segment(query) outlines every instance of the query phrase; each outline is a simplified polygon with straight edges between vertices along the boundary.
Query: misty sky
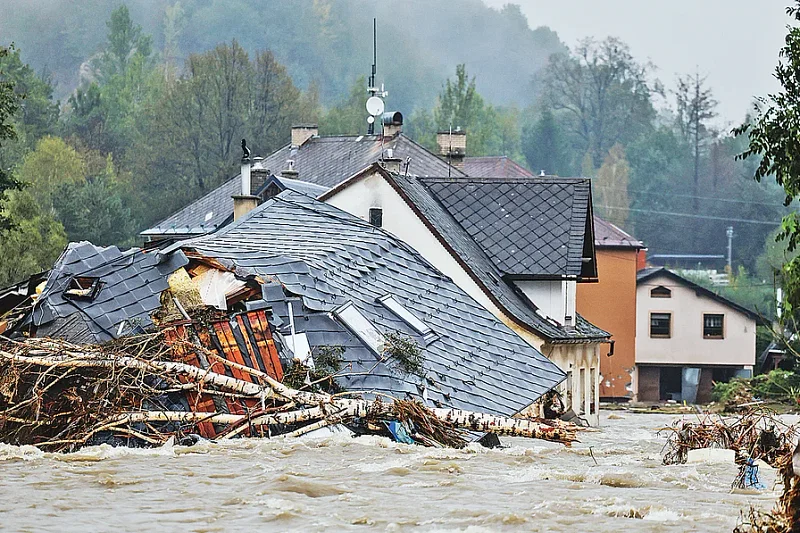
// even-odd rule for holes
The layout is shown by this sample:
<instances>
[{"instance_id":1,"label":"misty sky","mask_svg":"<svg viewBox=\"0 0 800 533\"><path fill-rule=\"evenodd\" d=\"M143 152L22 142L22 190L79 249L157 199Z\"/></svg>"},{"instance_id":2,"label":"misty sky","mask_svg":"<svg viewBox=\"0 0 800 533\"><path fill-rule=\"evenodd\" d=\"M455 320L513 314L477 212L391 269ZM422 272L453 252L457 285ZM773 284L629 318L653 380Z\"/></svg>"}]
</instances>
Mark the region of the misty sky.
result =
<instances>
[{"instance_id":1,"label":"misty sky","mask_svg":"<svg viewBox=\"0 0 800 533\"><path fill-rule=\"evenodd\" d=\"M531 27L545 25L556 31L565 43L572 46L581 38L591 36L601 39L609 35L619 37L630 46L633 54L640 62L649 59L659 67L656 76L670 89L678 73L693 73L698 67L701 74L706 74L719 104L718 111L724 124L739 122L750 108L753 95L763 95L778 88L772 74L785 34L785 26L790 20L784 12L790 0L670 0L666 2L637 0L512 0L522 7ZM485 0L490 6L499 7L510 0Z\"/></svg>"}]
</instances>

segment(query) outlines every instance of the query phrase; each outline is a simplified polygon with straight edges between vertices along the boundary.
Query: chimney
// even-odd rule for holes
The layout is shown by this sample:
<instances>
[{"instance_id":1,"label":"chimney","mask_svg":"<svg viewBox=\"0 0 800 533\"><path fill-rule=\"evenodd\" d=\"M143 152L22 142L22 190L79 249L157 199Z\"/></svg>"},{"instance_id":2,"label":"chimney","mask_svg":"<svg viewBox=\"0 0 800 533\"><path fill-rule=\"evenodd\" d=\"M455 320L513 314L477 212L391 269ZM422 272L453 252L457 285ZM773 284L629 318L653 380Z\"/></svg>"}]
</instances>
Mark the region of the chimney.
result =
<instances>
[{"instance_id":1,"label":"chimney","mask_svg":"<svg viewBox=\"0 0 800 533\"><path fill-rule=\"evenodd\" d=\"M454 131L441 131L437 133L437 143L439 147L439 155L450 164L454 167L460 170L464 170L464 159L466 155L466 132L459 130Z\"/></svg>"},{"instance_id":2,"label":"chimney","mask_svg":"<svg viewBox=\"0 0 800 533\"><path fill-rule=\"evenodd\" d=\"M292 126L291 133L291 145L293 148L297 148L301 146L312 137L318 136L318 126L315 124L301 124Z\"/></svg>"},{"instance_id":3,"label":"chimney","mask_svg":"<svg viewBox=\"0 0 800 533\"><path fill-rule=\"evenodd\" d=\"M253 209L258 206L258 197L251 195L251 168L250 151L246 146L246 142L243 138L242 142L243 156L241 162L241 194L232 196L234 203L234 220L236 220Z\"/></svg>"},{"instance_id":4,"label":"chimney","mask_svg":"<svg viewBox=\"0 0 800 533\"><path fill-rule=\"evenodd\" d=\"M254 157L251 169L251 193L257 196L272 173L264 166L263 158L259 157Z\"/></svg>"},{"instance_id":5,"label":"chimney","mask_svg":"<svg viewBox=\"0 0 800 533\"><path fill-rule=\"evenodd\" d=\"M287 163L286 169L282 170L280 176L285 178L292 179L297 179L299 174L297 170L295 170L294 163L294 159L288 159L286 163Z\"/></svg>"},{"instance_id":6,"label":"chimney","mask_svg":"<svg viewBox=\"0 0 800 533\"><path fill-rule=\"evenodd\" d=\"M385 150L384 156L381 161L381 165L384 169L388 171L396 174L400 174L401 170L402 159L394 156L393 149L389 148Z\"/></svg>"},{"instance_id":7,"label":"chimney","mask_svg":"<svg viewBox=\"0 0 800 533\"><path fill-rule=\"evenodd\" d=\"M386 112L382 115L383 127L383 134L384 138L389 139L393 138L402 132L403 116L401 112L393 112Z\"/></svg>"}]
</instances>

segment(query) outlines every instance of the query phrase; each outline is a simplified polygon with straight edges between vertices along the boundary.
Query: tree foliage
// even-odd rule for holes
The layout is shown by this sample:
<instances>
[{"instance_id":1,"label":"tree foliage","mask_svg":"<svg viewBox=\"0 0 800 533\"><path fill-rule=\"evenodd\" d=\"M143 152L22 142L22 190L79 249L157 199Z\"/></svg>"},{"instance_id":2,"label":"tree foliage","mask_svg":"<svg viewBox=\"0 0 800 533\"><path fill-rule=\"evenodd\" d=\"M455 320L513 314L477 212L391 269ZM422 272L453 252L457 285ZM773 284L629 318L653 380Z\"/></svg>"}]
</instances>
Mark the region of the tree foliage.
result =
<instances>
[{"instance_id":1,"label":"tree foliage","mask_svg":"<svg viewBox=\"0 0 800 533\"><path fill-rule=\"evenodd\" d=\"M789 27L784 46L779 53L779 63L773 74L781 86L780 91L758 99L756 115L752 121L735 129L734 134L747 136L748 146L736 157L740 159L756 158L760 160L753 176L757 182L771 176L782 187L785 194L784 204L788 207L800 194L800 124L797 120L800 109L800 26ZM784 276L787 287L786 302L789 309L797 307L800 302L800 260L796 256L784 266ZM784 217L778 239L785 240L789 252L793 252L800 243L800 216L794 211ZM787 8L787 14L800 23L800 1L795 6Z\"/></svg>"},{"instance_id":2,"label":"tree foliage","mask_svg":"<svg viewBox=\"0 0 800 533\"><path fill-rule=\"evenodd\" d=\"M630 204L628 196L628 188L630 167L625 155L624 147L617 143L610 150L598 172L593 182L594 197L598 213L611 223L623 228L628 226L627 222Z\"/></svg>"}]
</instances>

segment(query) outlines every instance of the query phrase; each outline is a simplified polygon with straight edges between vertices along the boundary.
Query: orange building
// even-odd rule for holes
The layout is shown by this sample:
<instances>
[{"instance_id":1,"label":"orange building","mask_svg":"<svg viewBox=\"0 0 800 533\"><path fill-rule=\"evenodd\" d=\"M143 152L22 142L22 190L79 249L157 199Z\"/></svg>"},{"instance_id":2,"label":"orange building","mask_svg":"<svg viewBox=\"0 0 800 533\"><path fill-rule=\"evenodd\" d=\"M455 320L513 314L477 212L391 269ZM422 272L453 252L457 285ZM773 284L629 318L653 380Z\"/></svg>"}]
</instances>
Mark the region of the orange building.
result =
<instances>
[{"instance_id":1,"label":"orange building","mask_svg":"<svg viewBox=\"0 0 800 533\"><path fill-rule=\"evenodd\" d=\"M600 397L605 399L628 400L633 397L632 374L635 366L637 269L645 265L645 251L642 243L616 226L595 216L595 242L599 281L595 283L577 283L577 310L585 319L614 335L613 356L601 355Z\"/></svg>"}]
</instances>

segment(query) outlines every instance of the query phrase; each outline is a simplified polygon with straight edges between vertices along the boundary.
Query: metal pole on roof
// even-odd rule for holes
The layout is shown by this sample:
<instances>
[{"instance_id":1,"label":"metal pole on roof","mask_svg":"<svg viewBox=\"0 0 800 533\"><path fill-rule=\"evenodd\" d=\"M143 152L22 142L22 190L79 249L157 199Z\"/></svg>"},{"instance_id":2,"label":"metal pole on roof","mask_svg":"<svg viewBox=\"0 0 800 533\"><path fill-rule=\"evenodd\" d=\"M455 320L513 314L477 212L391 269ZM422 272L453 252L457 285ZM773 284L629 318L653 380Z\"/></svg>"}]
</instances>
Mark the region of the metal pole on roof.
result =
<instances>
[{"instance_id":1,"label":"metal pole on roof","mask_svg":"<svg viewBox=\"0 0 800 533\"><path fill-rule=\"evenodd\" d=\"M732 274L732 239L734 235L734 230L733 226L728 226L726 232L727 237L728 241L727 248L727 265L728 269Z\"/></svg>"}]
</instances>

